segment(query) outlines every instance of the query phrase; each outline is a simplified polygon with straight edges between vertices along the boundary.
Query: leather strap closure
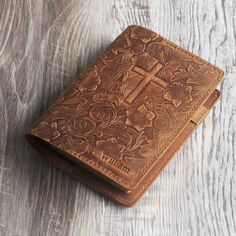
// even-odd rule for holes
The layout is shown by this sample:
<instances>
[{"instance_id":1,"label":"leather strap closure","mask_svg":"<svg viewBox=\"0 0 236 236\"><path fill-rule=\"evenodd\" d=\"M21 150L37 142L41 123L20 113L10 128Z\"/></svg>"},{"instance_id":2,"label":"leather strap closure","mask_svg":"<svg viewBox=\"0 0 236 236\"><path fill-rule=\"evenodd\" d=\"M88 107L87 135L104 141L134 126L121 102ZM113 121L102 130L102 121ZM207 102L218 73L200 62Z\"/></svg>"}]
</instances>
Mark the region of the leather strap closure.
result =
<instances>
[{"instance_id":1,"label":"leather strap closure","mask_svg":"<svg viewBox=\"0 0 236 236\"><path fill-rule=\"evenodd\" d=\"M218 90L214 90L212 93L203 105L200 106L193 115L191 119L191 122L198 126L201 122L206 116L211 109L218 100L220 97L220 92Z\"/></svg>"},{"instance_id":2,"label":"leather strap closure","mask_svg":"<svg viewBox=\"0 0 236 236\"><path fill-rule=\"evenodd\" d=\"M191 120L194 124L199 125L201 122L205 117L209 111L209 109L202 105L203 106L200 106L194 114L192 118L191 119Z\"/></svg>"}]
</instances>

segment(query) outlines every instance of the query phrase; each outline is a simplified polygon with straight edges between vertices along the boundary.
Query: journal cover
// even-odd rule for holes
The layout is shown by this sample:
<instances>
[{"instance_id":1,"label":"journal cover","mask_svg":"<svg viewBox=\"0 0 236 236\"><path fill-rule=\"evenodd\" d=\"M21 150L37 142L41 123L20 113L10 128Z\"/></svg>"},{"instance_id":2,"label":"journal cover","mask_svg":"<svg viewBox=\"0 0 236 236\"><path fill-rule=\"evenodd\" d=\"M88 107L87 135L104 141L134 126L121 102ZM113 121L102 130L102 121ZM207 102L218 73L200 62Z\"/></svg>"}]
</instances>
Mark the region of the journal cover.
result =
<instances>
[{"instance_id":1,"label":"journal cover","mask_svg":"<svg viewBox=\"0 0 236 236\"><path fill-rule=\"evenodd\" d=\"M28 139L33 141L35 147L37 142L41 143L37 149L42 152L49 150L53 160L64 161L75 168L81 168L80 172L86 176L90 175L99 182L104 183L117 195L130 196L139 189L145 189L144 184L148 177L154 180L161 170L160 160L166 157L164 162L169 160L174 153L202 120L219 96L219 92L215 91L216 86L223 78L223 71L162 37L154 32L139 26L129 26L122 34L115 39L89 67L86 71L74 81L39 120L28 133ZM125 205L132 205L137 197L128 203L117 201Z\"/></svg>"}]
</instances>

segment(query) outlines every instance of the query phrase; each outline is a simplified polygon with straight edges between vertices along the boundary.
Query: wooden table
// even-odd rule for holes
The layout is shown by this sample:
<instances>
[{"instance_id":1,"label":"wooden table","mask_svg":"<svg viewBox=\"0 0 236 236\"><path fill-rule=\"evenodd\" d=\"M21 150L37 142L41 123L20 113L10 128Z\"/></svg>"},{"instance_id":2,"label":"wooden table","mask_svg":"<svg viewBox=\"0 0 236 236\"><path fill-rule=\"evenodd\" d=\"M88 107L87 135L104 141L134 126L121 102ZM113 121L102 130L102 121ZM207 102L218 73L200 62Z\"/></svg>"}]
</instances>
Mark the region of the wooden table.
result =
<instances>
[{"instance_id":1,"label":"wooden table","mask_svg":"<svg viewBox=\"0 0 236 236\"><path fill-rule=\"evenodd\" d=\"M236 0L152 0L148 1L122 0L47 0L0 0L0 235L33 236L37 235L48 236L73 235L77 236L98 235L172 235L236 235L236 84ZM25 142L24 131L46 110L48 106L75 77L79 73L93 60L97 53L107 45L129 24L139 24L150 28L194 53L219 66L225 70L225 80L221 85L222 99L187 143L178 153L143 199L134 208L126 209L118 206L111 201L89 189L72 178L58 170L45 161Z\"/></svg>"}]
</instances>

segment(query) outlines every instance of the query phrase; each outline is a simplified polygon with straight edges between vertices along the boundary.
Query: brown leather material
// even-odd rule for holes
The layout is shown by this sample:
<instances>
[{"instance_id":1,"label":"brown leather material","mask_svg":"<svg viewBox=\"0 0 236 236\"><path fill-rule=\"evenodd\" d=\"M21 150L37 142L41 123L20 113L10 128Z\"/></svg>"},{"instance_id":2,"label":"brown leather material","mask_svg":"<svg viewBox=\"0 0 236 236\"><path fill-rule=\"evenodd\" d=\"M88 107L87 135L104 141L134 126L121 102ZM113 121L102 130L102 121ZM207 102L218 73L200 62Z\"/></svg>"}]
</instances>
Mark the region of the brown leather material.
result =
<instances>
[{"instance_id":1,"label":"brown leather material","mask_svg":"<svg viewBox=\"0 0 236 236\"><path fill-rule=\"evenodd\" d=\"M87 185L126 206L132 206L141 196L160 173L163 167L200 123L207 114L219 97L219 92L215 89L217 85L223 78L223 71L209 63L181 48L152 31L139 26L130 26L109 46L103 52L88 69L85 73L75 80L28 132L27 138L34 147L48 158L58 167L82 180Z\"/></svg>"}]
</instances>

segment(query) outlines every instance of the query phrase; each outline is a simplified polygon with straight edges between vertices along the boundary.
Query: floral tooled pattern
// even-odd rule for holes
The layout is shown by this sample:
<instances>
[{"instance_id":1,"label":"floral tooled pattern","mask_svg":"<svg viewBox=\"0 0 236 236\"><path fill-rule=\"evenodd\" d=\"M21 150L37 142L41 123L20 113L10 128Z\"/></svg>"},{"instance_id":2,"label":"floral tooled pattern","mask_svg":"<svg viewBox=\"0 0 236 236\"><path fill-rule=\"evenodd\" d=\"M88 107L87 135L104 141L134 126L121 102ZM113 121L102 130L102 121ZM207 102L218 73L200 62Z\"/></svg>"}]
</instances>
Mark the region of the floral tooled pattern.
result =
<instances>
[{"instance_id":1,"label":"floral tooled pattern","mask_svg":"<svg viewBox=\"0 0 236 236\"><path fill-rule=\"evenodd\" d=\"M104 79L116 79L127 74L127 73L133 66L131 59L133 56L133 54L131 53L123 53L120 55L116 55L118 56L114 59L110 59L105 56L105 57L101 59L103 61L104 65L101 69L101 74ZM112 63L112 67L111 65Z\"/></svg>"},{"instance_id":2,"label":"floral tooled pattern","mask_svg":"<svg viewBox=\"0 0 236 236\"><path fill-rule=\"evenodd\" d=\"M175 107L178 107L181 103L185 102L189 102L192 101L191 90L192 92L192 87L190 86L185 86L179 82L176 82L167 87L167 90L165 94L164 93L164 98L169 101L172 102Z\"/></svg>"},{"instance_id":3,"label":"floral tooled pattern","mask_svg":"<svg viewBox=\"0 0 236 236\"><path fill-rule=\"evenodd\" d=\"M101 103L98 103L92 107L91 108L89 112L89 118L98 124L99 124L100 128L109 126L116 122L117 116L117 112L116 108L114 104L110 104L105 102Z\"/></svg>"},{"instance_id":4,"label":"floral tooled pattern","mask_svg":"<svg viewBox=\"0 0 236 236\"><path fill-rule=\"evenodd\" d=\"M125 146L118 143L118 140L116 138L112 137L105 140L100 140L96 141L96 147L101 150L102 150L106 153L114 157L119 158L122 156L122 153L125 148Z\"/></svg>"},{"instance_id":5,"label":"floral tooled pattern","mask_svg":"<svg viewBox=\"0 0 236 236\"><path fill-rule=\"evenodd\" d=\"M173 139L172 135L176 133L177 125L181 127L194 106L198 103L202 95L212 83L215 73L207 73L208 66L185 53L154 33L136 26L132 26L128 29L112 43L86 73L76 80L68 90L56 102L49 110L47 117L37 124L33 131L41 137L64 150L73 150L79 155L83 155L88 159L88 163L95 162L105 154L116 158L130 169L130 179L135 180L142 173L144 167L151 163L161 152L164 145ZM140 84L144 85L129 103L124 99L139 88ZM163 87L155 81L155 77L165 82ZM107 163L103 163L104 169ZM161 66L157 67L158 62Z\"/></svg>"},{"instance_id":6,"label":"floral tooled pattern","mask_svg":"<svg viewBox=\"0 0 236 236\"><path fill-rule=\"evenodd\" d=\"M34 129L34 133L36 133L46 140L49 138L48 142L49 141L60 148L68 150L72 147L75 152L79 155L83 154L87 151L90 133L95 129L95 123L85 117L83 118L75 118L67 116L61 117L52 116L49 120L41 121Z\"/></svg>"},{"instance_id":7,"label":"floral tooled pattern","mask_svg":"<svg viewBox=\"0 0 236 236\"><path fill-rule=\"evenodd\" d=\"M75 84L81 92L86 91L92 91L96 90L98 85L100 84L101 80L96 69L96 67L94 67L94 68L90 70L79 80L75 82Z\"/></svg>"},{"instance_id":8,"label":"floral tooled pattern","mask_svg":"<svg viewBox=\"0 0 236 236\"><path fill-rule=\"evenodd\" d=\"M127 116L126 123L127 125L131 125L139 131L142 130L147 127L151 127L152 125L152 120L154 119L155 115L152 111L148 111L145 105L141 105L137 110L127 110L126 112Z\"/></svg>"},{"instance_id":9,"label":"floral tooled pattern","mask_svg":"<svg viewBox=\"0 0 236 236\"><path fill-rule=\"evenodd\" d=\"M158 36L155 32L143 30L140 30L140 27L136 26L135 26L131 28L131 38L132 38L143 41L145 43L149 42L154 39L158 37Z\"/></svg>"}]
</instances>

